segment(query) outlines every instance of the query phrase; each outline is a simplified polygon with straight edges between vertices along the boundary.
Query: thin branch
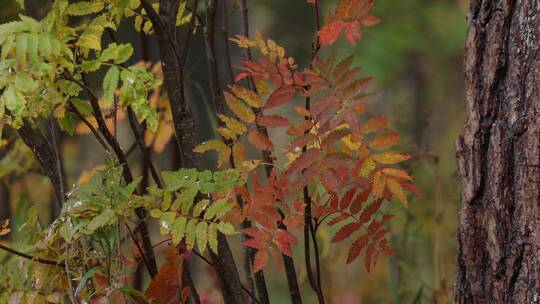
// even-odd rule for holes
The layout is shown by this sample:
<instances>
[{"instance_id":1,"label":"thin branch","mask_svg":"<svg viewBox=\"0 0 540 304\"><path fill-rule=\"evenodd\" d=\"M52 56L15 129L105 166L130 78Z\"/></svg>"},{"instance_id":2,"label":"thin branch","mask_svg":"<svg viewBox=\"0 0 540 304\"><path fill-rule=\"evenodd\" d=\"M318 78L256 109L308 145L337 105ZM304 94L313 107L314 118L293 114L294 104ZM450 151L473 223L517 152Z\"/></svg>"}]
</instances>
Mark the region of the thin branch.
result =
<instances>
[{"instance_id":1,"label":"thin branch","mask_svg":"<svg viewBox=\"0 0 540 304\"><path fill-rule=\"evenodd\" d=\"M55 266L59 267L63 267L64 263L63 261L55 261L41 258L29 255L18 251L2 244L0 244L0 249L1 249L17 256L30 260L37 262L42 264Z\"/></svg>"}]
</instances>

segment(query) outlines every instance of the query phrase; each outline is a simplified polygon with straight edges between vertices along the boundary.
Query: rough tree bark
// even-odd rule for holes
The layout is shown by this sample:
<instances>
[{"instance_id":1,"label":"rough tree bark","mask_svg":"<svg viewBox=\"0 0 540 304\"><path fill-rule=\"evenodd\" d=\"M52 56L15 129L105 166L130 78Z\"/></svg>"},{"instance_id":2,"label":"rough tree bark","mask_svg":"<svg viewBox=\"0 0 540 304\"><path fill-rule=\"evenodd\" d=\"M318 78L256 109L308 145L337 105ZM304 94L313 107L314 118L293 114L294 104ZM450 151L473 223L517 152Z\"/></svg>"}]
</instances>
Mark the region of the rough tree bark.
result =
<instances>
[{"instance_id":1,"label":"rough tree bark","mask_svg":"<svg viewBox=\"0 0 540 304\"><path fill-rule=\"evenodd\" d=\"M468 34L465 57L467 108L468 117L463 136L457 141L457 160L463 189L462 206L458 231L458 256L457 275L454 290L455 303L540 303L540 93L540 0L471 0L468 22Z\"/></svg>"}]
</instances>

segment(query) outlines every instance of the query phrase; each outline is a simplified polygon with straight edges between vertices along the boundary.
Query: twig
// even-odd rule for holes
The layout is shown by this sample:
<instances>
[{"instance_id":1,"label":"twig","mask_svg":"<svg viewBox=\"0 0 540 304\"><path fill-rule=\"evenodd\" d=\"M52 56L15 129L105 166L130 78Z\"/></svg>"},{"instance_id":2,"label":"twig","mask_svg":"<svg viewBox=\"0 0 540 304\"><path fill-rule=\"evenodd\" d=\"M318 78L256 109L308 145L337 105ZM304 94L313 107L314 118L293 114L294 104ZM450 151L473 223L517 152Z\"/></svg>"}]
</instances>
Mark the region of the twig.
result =
<instances>
[{"instance_id":1,"label":"twig","mask_svg":"<svg viewBox=\"0 0 540 304\"><path fill-rule=\"evenodd\" d=\"M1 249L17 256L22 257L26 259L34 261L42 264L55 266L59 267L63 267L64 262L62 261L55 261L41 258L29 255L18 251L2 244L0 244L0 249Z\"/></svg>"}]
</instances>

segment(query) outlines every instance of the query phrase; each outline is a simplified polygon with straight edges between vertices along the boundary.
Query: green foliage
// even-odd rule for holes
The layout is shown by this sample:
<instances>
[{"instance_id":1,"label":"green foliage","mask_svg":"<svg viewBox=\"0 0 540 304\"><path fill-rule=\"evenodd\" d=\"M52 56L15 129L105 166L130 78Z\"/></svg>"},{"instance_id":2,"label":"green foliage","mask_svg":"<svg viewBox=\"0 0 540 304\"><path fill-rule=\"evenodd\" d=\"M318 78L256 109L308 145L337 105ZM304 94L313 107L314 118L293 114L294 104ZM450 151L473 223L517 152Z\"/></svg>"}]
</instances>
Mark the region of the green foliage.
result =
<instances>
[{"instance_id":1,"label":"green foliage","mask_svg":"<svg viewBox=\"0 0 540 304\"><path fill-rule=\"evenodd\" d=\"M235 233L235 227L222 219L234 206L234 189L245 185L245 179L237 170L228 170L212 172L207 170L203 171L198 171L194 169L183 169L173 172L163 172L162 176L166 184L166 189L150 188L151 197L146 199L159 207L151 209L151 216L159 219L161 234L171 235L173 243L177 245L184 239L188 249L192 249L196 245L201 253L205 252L207 245L214 253L218 254L217 240L218 232L228 235Z\"/></svg>"}]
</instances>

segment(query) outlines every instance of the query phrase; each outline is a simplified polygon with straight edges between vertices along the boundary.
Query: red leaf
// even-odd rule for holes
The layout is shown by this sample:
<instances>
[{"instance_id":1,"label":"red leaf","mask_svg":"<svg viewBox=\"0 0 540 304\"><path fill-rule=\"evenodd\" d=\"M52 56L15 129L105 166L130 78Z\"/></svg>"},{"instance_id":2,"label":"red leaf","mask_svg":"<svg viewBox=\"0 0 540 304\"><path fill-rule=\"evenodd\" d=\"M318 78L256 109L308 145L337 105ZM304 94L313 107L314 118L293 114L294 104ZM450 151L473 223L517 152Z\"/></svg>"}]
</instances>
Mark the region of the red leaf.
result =
<instances>
[{"instance_id":1,"label":"red leaf","mask_svg":"<svg viewBox=\"0 0 540 304\"><path fill-rule=\"evenodd\" d=\"M182 258L177 254L170 257L161 268L158 274L154 277L144 295L153 303L160 304L169 304L175 299L180 289L180 285L178 280L181 272ZM176 251L175 248L170 249Z\"/></svg>"},{"instance_id":2,"label":"red leaf","mask_svg":"<svg viewBox=\"0 0 540 304\"><path fill-rule=\"evenodd\" d=\"M257 239L266 240L270 240L271 235L267 232L263 230L261 230L255 227L249 227L242 230L243 233L253 238Z\"/></svg>"},{"instance_id":3,"label":"red leaf","mask_svg":"<svg viewBox=\"0 0 540 304\"><path fill-rule=\"evenodd\" d=\"M379 247L382 253L386 255L386 256L390 256L394 254L394 250L388 246L388 240L386 239L384 239L379 242Z\"/></svg>"},{"instance_id":4,"label":"red leaf","mask_svg":"<svg viewBox=\"0 0 540 304\"><path fill-rule=\"evenodd\" d=\"M306 147L308 143L317 139L317 137L313 134L309 133L307 134L303 134L293 139L288 145L286 149L288 151L290 151L296 148L301 148Z\"/></svg>"},{"instance_id":5,"label":"red leaf","mask_svg":"<svg viewBox=\"0 0 540 304\"><path fill-rule=\"evenodd\" d=\"M382 204L382 200L378 199L373 202L368 206L367 206L361 214L359 220L362 223L367 223L376 212L378 211Z\"/></svg>"},{"instance_id":6,"label":"red leaf","mask_svg":"<svg viewBox=\"0 0 540 304\"><path fill-rule=\"evenodd\" d=\"M250 73L245 72L241 72L243 73L240 73L236 76L235 81L236 82L238 82L245 78L250 76Z\"/></svg>"},{"instance_id":7,"label":"red leaf","mask_svg":"<svg viewBox=\"0 0 540 304\"><path fill-rule=\"evenodd\" d=\"M375 266L378 254L373 244L370 244L367 248L365 256L364 264L368 273L371 271L371 267L374 266Z\"/></svg>"},{"instance_id":8,"label":"red leaf","mask_svg":"<svg viewBox=\"0 0 540 304\"><path fill-rule=\"evenodd\" d=\"M339 193L340 187L340 182L333 170L324 170L321 174L321 181L326 190L333 193Z\"/></svg>"},{"instance_id":9,"label":"red leaf","mask_svg":"<svg viewBox=\"0 0 540 304\"><path fill-rule=\"evenodd\" d=\"M260 250L265 250L268 246L268 245L265 241L258 239L248 239L250 240L246 240L242 243L244 246Z\"/></svg>"},{"instance_id":10,"label":"red leaf","mask_svg":"<svg viewBox=\"0 0 540 304\"><path fill-rule=\"evenodd\" d=\"M266 127L274 128L281 127L287 127L290 125L290 121L288 119L281 116L275 115L268 115L264 116L257 117L257 121L258 125Z\"/></svg>"},{"instance_id":11,"label":"red leaf","mask_svg":"<svg viewBox=\"0 0 540 304\"><path fill-rule=\"evenodd\" d=\"M274 108L287 103L290 101L296 92L295 88L291 86L287 85L288 86L283 86L274 91L270 96L266 102L264 106L266 110L267 109Z\"/></svg>"},{"instance_id":12,"label":"red leaf","mask_svg":"<svg viewBox=\"0 0 540 304\"><path fill-rule=\"evenodd\" d=\"M342 241L347 238L355 232L359 230L362 226L360 223L356 222L352 222L344 226L340 229L338 231L334 236L331 242L337 242Z\"/></svg>"},{"instance_id":13,"label":"red leaf","mask_svg":"<svg viewBox=\"0 0 540 304\"><path fill-rule=\"evenodd\" d=\"M342 210L346 210L350 205L356 193L357 189L356 188L352 188L341 198L340 205L340 209Z\"/></svg>"},{"instance_id":14,"label":"red leaf","mask_svg":"<svg viewBox=\"0 0 540 304\"><path fill-rule=\"evenodd\" d=\"M306 186L309 182L311 182L314 177L319 173L320 167L317 163L314 163L301 173L299 178L293 183L292 187L295 189L301 189Z\"/></svg>"},{"instance_id":15,"label":"red leaf","mask_svg":"<svg viewBox=\"0 0 540 304\"><path fill-rule=\"evenodd\" d=\"M347 40L351 45L355 45L357 41L361 38L362 34L362 31L359 22L357 20L346 23L343 28L344 33Z\"/></svg>"},{"instance_id":16,"label":"red leaf","mask_svg":"<svg viewBox=\"0 0 540 304\"><path fill-rule=\"evenodd\" d=\"M342 213L342 214L338 216L331 220L328 224L330 226L334 225L347 219L350 218L350 215L345 213Z\"/></svg>"},{"instance_id":17,"label":"red leaf","mask_svg":"<svg viewBox=\"0 0 540 304\"><path fill-rule=\"evenodd\" d=\"M327 19L326 23L321 30L320 30L318 34L320 39L320 42L322 46L333 44L338 38L342 30L345 25L345 23L339 20L334 21L331 15Z\"/></svg>"},{"instance_id":18,"label":"red leaf","mask_svg":"<svg viewBox=\"0 0 540 304\"><path fill-rule=\"evenodd\" d=\"M369 239L369 235L365 234L358 238L351 246L348 253L347 264L349 264L353 262L359 255L361 251L368 243Z\"/></svg>"},{"instance_id":19,"label":"red leaf","mask_svg":"<svg viewBox=\"0 0 540 304\"><path fill-rule=\"evenodd\" d=\"M254 146L258 149L264 151L272 151L274 148L274 146L270 139L258 131L256 130L250 130L248 136L248 141Z\"/></svg>"},{"instance_id":20,"label":"red leaf","mask_svg":"<svg viewBox=\"0 0 540 304\"><path fill-rule=\"evenodd\" d=\"M325 149L330 147L337 141L350 134L350 131L345 129L341 129L343 130L332 131L326 138L325 137L321 144L321 148Z\"/></svg>"},{"instance_id":21,"label":"red leaf","mask_svg":"<svg viewBox=\"0 0 540 304\"><path fill-rule=\"evenodd\" d=\"M350 211L352 214L356 214L361 211L362 207L364 202L366 202L371 192L371 188L368 188L361 192L355 199L351 205L350 210Z\"/></svg>"},{"instance_id":22,"label":"red leaf","mask_svg":"<svg viewBox=\"0 0 540 304\"><path fill-rule=\"evenodd\" d=\"M320 150L315 148L311 149L310 149L303 153L296 159L291 163L286 172L287 175L292 175L296 174L309 167L312 163L320 161L319 160L320 154Z\"/></svg>"},{"instance_id":23,"label":"red leaf","mask_svg":"<svg viewBox=\"0 0 540 304\"><path fill-rule=\"evenodd\" d=\"M254 273L263 269L266 265L268 261L268 254L266 250L258 250L256 254L255 255L253 265L253 271Z\"/></svg>"}]
</instances>

